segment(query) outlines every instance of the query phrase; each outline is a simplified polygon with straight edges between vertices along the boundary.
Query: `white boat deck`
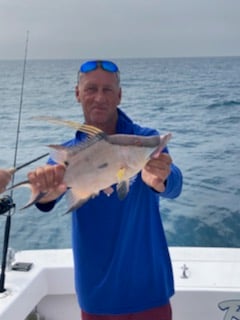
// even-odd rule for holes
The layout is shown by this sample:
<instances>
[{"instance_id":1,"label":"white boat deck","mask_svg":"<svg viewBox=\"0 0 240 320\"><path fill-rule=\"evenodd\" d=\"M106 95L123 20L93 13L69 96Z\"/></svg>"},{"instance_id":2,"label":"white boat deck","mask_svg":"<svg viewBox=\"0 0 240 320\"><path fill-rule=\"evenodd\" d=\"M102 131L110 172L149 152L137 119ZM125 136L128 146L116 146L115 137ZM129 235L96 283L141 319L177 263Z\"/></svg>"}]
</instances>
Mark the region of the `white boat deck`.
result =
<instances>
[{"instance_id":1,"label":"white boat deck","mask_svg":"<svg viewBox=\"0 0 240 320\"><path fill-rule=\"evenodd\" d=\"M198 320L202 319L227 320L240 320L240 249L214 248L199 248L171 247L170 252L173 263L176 293L172 300L174 320ZM32 262L33 266L31 270L27 272L19 271L10 271L6 272L6 277L5 292L0 294L0 320L24 320L31 311L36 307L37 312L45 319L58 320L80 320L80 313L75 294L73 276L73 265L71 248L62 250L44 250L24 251L16 253L16 262Z\"/></svg>"}]
</instances>

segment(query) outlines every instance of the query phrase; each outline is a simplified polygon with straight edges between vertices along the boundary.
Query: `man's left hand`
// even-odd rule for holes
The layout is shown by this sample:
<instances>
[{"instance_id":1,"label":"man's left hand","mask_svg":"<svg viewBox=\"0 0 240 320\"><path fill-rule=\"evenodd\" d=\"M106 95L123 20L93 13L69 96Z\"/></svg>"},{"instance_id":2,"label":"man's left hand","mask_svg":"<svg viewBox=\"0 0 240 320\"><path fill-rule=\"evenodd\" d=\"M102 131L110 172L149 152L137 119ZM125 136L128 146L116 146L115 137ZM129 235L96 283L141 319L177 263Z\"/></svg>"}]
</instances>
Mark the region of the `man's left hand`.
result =
<instances>
[{"instance_id":1,"label":"man's left hand","mask_svg":"<svg viewBox=\"0 0 240 320\"><path fill-rule=\"evenodd\" d=\"M172 159L169 154L165 153L161 153L157 158L154 158L150 159L143 169L142 172L142 178L145 183L156 190L158 192L164 192L165 190L165 185L164 183L168 177L171 171L171 167Z\"/></svg>"}]
</instances>

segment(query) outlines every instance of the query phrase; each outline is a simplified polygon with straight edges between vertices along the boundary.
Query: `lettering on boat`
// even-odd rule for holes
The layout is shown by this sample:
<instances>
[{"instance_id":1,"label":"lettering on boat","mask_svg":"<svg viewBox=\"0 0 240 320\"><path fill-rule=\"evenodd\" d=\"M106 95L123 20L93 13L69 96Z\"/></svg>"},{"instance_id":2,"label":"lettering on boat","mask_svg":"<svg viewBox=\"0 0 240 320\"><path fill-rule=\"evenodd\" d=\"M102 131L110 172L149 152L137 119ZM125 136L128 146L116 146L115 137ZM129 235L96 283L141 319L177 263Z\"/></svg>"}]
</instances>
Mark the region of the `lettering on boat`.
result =
<instances>
[{"instance_id":1,"label":"lettering on boat","mask_svg":"<svg viewBox=\"0 0 240 320\"><path fill-rule=\"evenodd\" d=\"M220 310L225 311L225 315L223 319L224 320L240 320L240 300L226 300L219 303L218 306Z\"/></svg>"}]
</instances>

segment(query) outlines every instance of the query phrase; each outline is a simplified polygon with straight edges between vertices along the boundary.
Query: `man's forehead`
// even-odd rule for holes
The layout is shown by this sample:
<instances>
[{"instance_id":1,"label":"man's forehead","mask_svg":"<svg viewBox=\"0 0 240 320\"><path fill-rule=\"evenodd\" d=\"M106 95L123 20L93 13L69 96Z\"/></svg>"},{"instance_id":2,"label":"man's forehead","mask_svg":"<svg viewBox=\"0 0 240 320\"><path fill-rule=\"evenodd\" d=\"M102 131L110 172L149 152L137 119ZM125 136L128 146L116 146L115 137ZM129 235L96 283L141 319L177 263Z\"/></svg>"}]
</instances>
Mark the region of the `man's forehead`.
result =
<instances>
[{"instance_id":1,"label":"man's forehead","mask_svg":"<svg viewBox=\"0 0 240 320\"><path fill-rule=\"evenodd\" d=\"M102 69L99 69L86 73L81 74L80 79L80 84L84 85L89 84L104 85L102 84L115 86L118 82L117 76L115 73L111 73L103 70Z\"/></svg>"}]
</instances>

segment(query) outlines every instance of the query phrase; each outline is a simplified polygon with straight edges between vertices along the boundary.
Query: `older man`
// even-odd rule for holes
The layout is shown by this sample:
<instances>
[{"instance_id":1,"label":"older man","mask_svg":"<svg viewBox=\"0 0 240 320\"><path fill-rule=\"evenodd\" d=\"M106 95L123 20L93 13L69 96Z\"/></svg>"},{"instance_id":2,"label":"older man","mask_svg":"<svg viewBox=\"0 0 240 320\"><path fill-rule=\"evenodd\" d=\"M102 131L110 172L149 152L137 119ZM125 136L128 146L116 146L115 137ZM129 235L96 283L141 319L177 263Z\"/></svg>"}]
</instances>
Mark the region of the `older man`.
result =
<instances>
[{"instance_id":1,"label":"older man","mask_svg":"<svg viewBox=\"0 0 240 320\"><path fill-rule=\"evenodd\" d=\"M131 182L129 193L124 200L119 200L115 191L108 198L103 192L72 212L72 240L75 269L75 283L78 300L82 311L82 319L87 320L124 320L128 319L137 320L172 320L170 299L174 292L172 268L160 214L159 205L161 198L175 198L181 193L182 183L182 175L180 169L174 164L167 148L157 157L150 160L144 168ZM78 81L75 90L77 101L81 104L86 124L95 126L108 134L116 133L142 135L147 136L159 134L156 130L149 128L143 128L131 120L119 107L122 95L122 90L120 84L120 74L117 65L110 61L95 60L86 62L80 67ZM35 191L48 191L47 195L36 205L41 211L48 211L52 209L62 193L66 191L67 186L64 182L65 166L50 163L29 173L28 177ZM71 147L86 138L84 133L77 131L74 138L64 144Z\"/></svg>"}]
</instances>

